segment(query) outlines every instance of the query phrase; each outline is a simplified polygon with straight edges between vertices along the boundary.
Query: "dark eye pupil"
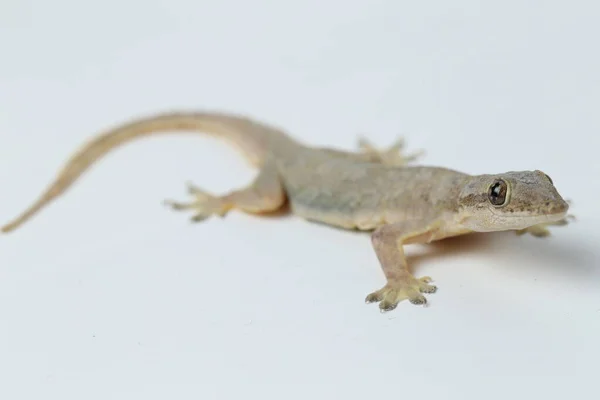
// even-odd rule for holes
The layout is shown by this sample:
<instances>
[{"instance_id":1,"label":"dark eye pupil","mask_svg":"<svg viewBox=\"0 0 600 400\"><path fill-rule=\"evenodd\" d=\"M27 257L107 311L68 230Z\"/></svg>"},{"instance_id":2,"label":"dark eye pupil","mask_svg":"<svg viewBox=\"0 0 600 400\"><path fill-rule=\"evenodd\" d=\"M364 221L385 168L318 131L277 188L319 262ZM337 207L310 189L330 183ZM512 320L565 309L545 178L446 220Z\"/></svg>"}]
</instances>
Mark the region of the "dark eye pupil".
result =
<instances>
[{"instance_id":1,"label":"dark eye pupil","mask_svg":"<svg viewBox=\"0 0 600 400\"><path fill-rule=\"evenodd\" d=\"M501 181L497 181L490 187L489 194L489 198L490 202L494 205L504 205L506 198L507 187L505 182Z\"/></svg>"},{"instance_id":2,"label":"dark eye pupil","mask_svg":"<svg viewBox=\"0 0 600 400\"><path fill-rule=\"evenodd\" d=\"M495 183L492 188L492 192L493 196L497 197L500 196L501 191L501 187L500 183Z\"/></svg>"}]
</instances>

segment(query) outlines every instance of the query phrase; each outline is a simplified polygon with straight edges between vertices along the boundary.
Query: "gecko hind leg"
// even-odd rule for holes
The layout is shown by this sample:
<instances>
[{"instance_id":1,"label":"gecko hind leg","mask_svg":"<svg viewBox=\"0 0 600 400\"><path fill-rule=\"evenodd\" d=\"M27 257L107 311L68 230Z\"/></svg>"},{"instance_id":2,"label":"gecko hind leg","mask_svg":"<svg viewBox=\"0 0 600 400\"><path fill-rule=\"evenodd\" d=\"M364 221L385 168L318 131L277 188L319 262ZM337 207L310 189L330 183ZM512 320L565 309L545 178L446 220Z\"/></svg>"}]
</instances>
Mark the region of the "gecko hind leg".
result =
<instances>
[{"instance_id":1,"label":"gecko hind leg","mask_svg":"<svg viewBox=\"0 0 600 400\"><path fill-rule=\"evenodd\" d=\"M177 201L169 199L164 200L164 204L170 207L174 210L183 211L192 210L194 213L190 220L197 222L201 221L213 215L224 217L231 208L232 208L229 202L224 201L224 197L219 197L202 190L190 182L187 182L187 192L194 197L194 200L186 202Z\"/></svg>"},{"instance_id":2,"label":"gecko hind leg","mask_svg":"<svg viewBox=\"0 0 600 400\"><path fill-rule=\"evenodd\" d=\"M203 190L191 183L187 183L188 193L195 198L188 202L181 202L168 199L163 203L175 210L185 211L190 210L194 212L191 218L192 222L200 222L214 215L224 217L231 209L238 209L247 213L258 214L278 210L285 202L285 194L276 169L272 163L266 162L253 182L248 187L233 191L225 195L217 196Z\"/></svg>"},{"instance_id":3,"label":"gecko hind leg","mask_svg":"<svg viewBox=\"0 0 600 400\"><path fill-rule=\"evenodd\" d=\"M394 166L403 166L417 160L425 154L424 150L418 150L412 153L404 154L403 150L405 145L405 141L402 137L397 139L396 141L386 148L382 149L377 149L370 141L363 137L358 139L358 145L359 149L363 154L367 154L378 160L385 165Z\"/></svg>"}]
</instances>

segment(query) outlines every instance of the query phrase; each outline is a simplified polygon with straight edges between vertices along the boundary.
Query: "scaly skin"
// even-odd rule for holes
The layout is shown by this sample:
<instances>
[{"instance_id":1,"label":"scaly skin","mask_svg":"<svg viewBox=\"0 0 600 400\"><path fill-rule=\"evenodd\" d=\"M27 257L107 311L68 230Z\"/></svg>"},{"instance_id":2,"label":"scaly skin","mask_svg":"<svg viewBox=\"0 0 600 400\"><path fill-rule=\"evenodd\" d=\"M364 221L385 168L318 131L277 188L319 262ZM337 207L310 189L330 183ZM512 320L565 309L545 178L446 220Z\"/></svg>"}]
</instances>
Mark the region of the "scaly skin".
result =
<instances>
[{"instance_id":1,"label":"scaly skin","mask_svg":"<svg viewBox=\"0 0 600 400\"><path fill-rule=\"evenodd\" d=\"M278 210L288 200L293 213L303 218L347 229L371 231L372 244L386 279L385 286L365 297L367 302L378 302L382 311L392 310L405 298L414 304L426 304L424 294L436 292L429 277L416 278L410 273L404 253L404 245L429 242L468 233L513 230L520 234L527 233L540 237L548 235L547 225L565 225L568 205L559 194L550 178L541 171L522 171L488 175L470 175L445 168L409 165L418 155L401 155L403 143L400 139L387 149L379 151L365 139L360 140L358 153L333 149L308 147L296 141L281 130L244 117L218 113L182 112L148 117L117 127L97 136L70 159L55 180L37 200L21 214L2 228L3 233L13 231L66 191L75 181L99 159L113 149L129 141L155 134L203 132L224 138L236 146L259 171L255 179L249 186L218 196L206 192L192 184L187 188L193 198L191 202L164 201L176 210L193 210L192 221L201 221L213 215L223 216L232 209L258 214Z\"/></svg>"}]
</instances>

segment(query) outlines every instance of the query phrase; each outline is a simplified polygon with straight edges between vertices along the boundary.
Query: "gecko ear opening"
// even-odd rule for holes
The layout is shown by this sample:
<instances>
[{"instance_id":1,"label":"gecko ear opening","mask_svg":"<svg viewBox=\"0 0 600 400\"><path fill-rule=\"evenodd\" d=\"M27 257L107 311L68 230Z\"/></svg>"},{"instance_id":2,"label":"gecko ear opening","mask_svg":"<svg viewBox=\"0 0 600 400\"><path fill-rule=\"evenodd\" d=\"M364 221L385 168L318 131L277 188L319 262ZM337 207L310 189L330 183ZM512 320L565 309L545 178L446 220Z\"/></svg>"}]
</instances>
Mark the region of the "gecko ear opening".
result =
<instances>
[{"instance_id":1,"label":"gecko ear opening","mask_svg":"<svg viewBox=\"0 0 600 400\"><path fill-rule=\"evenodd\" d=\"M509 199L509 188L508 184L505 180L501 179L497 179L489 186L488 193L488 198L491 204L497 207L503 206L507 204Z\"/></svg>"}]
</instances>

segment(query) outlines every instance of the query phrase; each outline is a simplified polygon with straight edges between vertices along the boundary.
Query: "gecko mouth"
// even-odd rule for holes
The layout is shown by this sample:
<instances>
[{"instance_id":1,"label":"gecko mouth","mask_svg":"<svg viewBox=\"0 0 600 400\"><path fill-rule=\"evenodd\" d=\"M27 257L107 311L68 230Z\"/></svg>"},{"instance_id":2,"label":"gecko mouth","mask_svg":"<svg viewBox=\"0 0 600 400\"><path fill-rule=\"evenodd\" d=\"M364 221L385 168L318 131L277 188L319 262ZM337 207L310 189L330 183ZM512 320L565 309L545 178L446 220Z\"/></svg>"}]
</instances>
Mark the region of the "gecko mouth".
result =
<instances>
[{"instance_id":1,"label":"gecko mouth","mask_svg":"<svg viewBox=\"0 0 600 400\"><path fill-rule=\"evenodd\" d=\"M541 207L534 211L533 210L528 212L523 210L520 212L514 212L510 209L510 214L504 211L493 208L490 210L497 215L502 214L502 218L536 218L544 220L552 221L563 218L565 217L569 209L569 204L561 198L560 200L546 203L545 207Z\"/></svg>"},{"instance_id":2,"label":"gecko mouth","mask_svg":"<svg viewBox=\"0 0 600 400\"><path fill-rule=\"evenodd\" d=\"M567 216L568 207L565 208L553 209L551 213L546 210L539 210L541 212L525 214L501 214L495 213L498 219L498 223L503 220L505 225L511 226L515 229L522 229L533 225L558 222Z\"/></svg>"},{"instance_id":3,"label":"gecko mouth","mask_svg":"<svg viewBox=\"0 0 600 400\"><path fill-rule=\"evenodd\" d=\"M563 201L557 204L556 204L552 207L549 210L549 211L545 214L552 218L560 218L566 216L567 213L569 209L569 204L565 201Z\"/></svg>"},{"instance_id":4,"label":"gecko mouth","mask_svg":"<svg viewBox=\"0 0 600 400\"><path fill-rule=\"evenodd\" d=\"M552 221L563 218L567 215L567 210L563 210L561 211L547 212L543 212L526 215L522 216L516 215L513 216L516 218L535 218L548 221Z\"/></svg>"},{"instance_id":5,"label":"gecko mouth","mask_svg":"<svg viewBox=\"0 0 600 400\"><path fill-rule=\"evenodd\" d=\"M546 214L546 216L550 219L555 220L564 218L567 214L568 210L568 208L562 211Z\"/></svg>"},{"instance_id":6,"label":"gecko mouth","mask_svg":"<svg viewBox=\"0 0 600 400\"><path fill-rule=\"evenodd\" d=\"M550 222L555 222L561 220L567 216L568 206L562 208L557 211L554 209L550 212L545 212L538 215L531 215L532 218L537 220L541 223Z\"/></svg>"}]
</instances>

